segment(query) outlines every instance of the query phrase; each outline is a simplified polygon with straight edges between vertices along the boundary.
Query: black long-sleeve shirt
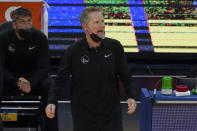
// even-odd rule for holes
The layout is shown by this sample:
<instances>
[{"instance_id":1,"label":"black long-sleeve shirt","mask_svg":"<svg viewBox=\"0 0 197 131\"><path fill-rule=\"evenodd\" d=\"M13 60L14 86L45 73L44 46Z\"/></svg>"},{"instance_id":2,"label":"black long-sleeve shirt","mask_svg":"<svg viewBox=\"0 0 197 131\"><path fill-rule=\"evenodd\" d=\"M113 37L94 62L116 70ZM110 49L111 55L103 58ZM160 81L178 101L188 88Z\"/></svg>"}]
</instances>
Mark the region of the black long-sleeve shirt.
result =
<instances>
[{"instance_id":1,"label":"black long-sleeve shirt","mask_svg":"<svg viewBox=\"0 0 197 131\"><path fill-rule=\"evenodd\" d=\"M56 82L56 87L50 91L49 99L48 103L54 103L56 102L59 90L65 83L69 76L72 75L71 90L71 99L72 105L79 105L86 109L99 113L106 113L110 112L115 104L120 103L120 98L118 80L118 76L122 80L123 84L126 89L129 98L132 98L134 94L133 94L130 82L130 78L127 61L124 52L123 48L119 41L109 38L105 38L101 44L101 46L97 48L90 48L85 38L84 39L73 45L66 50L63 60L57 75Z\"/></svg>"},{"instance_id":2,"label":"black long-sleeve shirt","mask_svg":"<svg viewBox=\"0 0 197 131\"><path fill-rule=\"evenodd\" d=\"M15 32L13 29L1 33L0 36L0 46L1 54L3 59L4 73L4 78L6 82L7 83L11 86L13 87L17 85L17 82L19 77L23 77L30 81L31 87L35 88L38 83L48 76L49 57L48 54L48 41L45 35L41 32L35 29L33 30L32 39L26 40L19 40L16 36Z\"/></svg>"}]
</instances>

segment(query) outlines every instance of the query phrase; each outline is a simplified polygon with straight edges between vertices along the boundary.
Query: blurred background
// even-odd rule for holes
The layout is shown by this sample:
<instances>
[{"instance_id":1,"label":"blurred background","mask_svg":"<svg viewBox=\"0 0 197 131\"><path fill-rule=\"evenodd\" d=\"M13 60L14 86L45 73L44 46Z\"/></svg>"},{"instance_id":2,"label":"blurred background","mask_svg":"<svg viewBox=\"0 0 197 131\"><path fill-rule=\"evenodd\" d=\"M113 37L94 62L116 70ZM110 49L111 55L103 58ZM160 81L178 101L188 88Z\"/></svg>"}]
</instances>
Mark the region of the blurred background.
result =
<instances>
[{"instance_id":1,"label":"blurred background","mask_svg":"<svg viewBox=\"0 0 197 131\"><path fill-rule=\"evenodd\" d=\"M75 43L83 37L84 37L84 32L80 25L79 16L83 9L94 6L99 6L103 8L106 27L105 33L107 37L113 38L119 40L123 46L126 54L132 79L132 85L137 91L137 97L136 99L138 104L137 111L131 116L126 115L127 106L125 103L125 91L120 84L120 89L122 101L123 117L124 127L125 131L139 131L140 90L142 88L146 88L151 89L156 88L160 89L161 83L156 86L156 83L164 76L173 76L173 85L175 86L177 77L196 77L197 49L197 0L60 0L44 0L48 5L48 37L50 52L50 75L55 78L56 76L57 70L65 50L71 45ZM69 97L70 87L70 79L64 87L59 100L60 131L66 130L71 131L72 129L72 123L70 111Z\"/></svg>"}]
</instances>

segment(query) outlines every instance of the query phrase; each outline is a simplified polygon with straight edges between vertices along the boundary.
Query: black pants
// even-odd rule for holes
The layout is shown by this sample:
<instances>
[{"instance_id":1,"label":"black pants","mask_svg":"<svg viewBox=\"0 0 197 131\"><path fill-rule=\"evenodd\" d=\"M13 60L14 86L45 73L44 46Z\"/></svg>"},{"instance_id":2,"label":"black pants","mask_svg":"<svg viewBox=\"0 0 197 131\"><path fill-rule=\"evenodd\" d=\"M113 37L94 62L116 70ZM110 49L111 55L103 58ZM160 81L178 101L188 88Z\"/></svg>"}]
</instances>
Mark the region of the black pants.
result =
<instances>
[{"instance_id":1,"label":"black pants","mask_svg":"<svg viewBox=\"0 0 197 131\"><path fill-rule=\"evenodd\" d=\"M73 127L73 131L123 131L122 120L122 118L121 111L114 111L107 115L99 114L92 113L85 110L79 106L72 106L72 111Z\"/></svg>"},{"instance_id":2,"label":"black pants","mask_svg":"<svg viewBox=\"0 0 197 131\"><path fill-rule=\"evenodd\" d=\"M51 119L48 119L46 116L45 109L47 104L48 94L49 89L52 85L53 80L50 78L46 78L40 85L36 87L31 87L33 88L30 93L31 94L27 94L27 96L30 95L39 96L43 97L41 99L41 104L40 113L38 114L39 118L38 121L40 125L41 129L41 131L58 131L58 122L57 113L57 108L55 114L56 114L55 118ZM10 87L8 83L4 83L3 94L4 95L11 95L16 96L21 94L22 93L19 89L18 91L18 87Z\"/></svg>"}]
</instances>

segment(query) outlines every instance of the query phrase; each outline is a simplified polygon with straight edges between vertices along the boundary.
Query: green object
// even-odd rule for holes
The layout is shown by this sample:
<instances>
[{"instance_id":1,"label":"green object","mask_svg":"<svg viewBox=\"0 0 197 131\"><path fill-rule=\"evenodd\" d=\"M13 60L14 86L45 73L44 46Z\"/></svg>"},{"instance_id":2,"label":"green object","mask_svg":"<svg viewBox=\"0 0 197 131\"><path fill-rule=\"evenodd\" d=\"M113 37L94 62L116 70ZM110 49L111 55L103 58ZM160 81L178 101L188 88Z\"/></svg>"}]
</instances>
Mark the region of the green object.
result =
<instances>
[{"instance_id":1,"label":"green object","mask_svg":"<svg viewBox=\"0 0 197 131\"><path fill-rule=\"evenodd\" d=\"M192 88L192 94L197 95L197 91L195 87L193 90Z\"/></svg>"},{"instance_id":2,"label":"green object","mask_svg":"<svg viewBox=\"0 0 197 131\"><path fill-rule=\"evenodd\" d=\"M162 89L172 89L172 77L166 76L162 78Z\"/></svg>"}]
</instances>

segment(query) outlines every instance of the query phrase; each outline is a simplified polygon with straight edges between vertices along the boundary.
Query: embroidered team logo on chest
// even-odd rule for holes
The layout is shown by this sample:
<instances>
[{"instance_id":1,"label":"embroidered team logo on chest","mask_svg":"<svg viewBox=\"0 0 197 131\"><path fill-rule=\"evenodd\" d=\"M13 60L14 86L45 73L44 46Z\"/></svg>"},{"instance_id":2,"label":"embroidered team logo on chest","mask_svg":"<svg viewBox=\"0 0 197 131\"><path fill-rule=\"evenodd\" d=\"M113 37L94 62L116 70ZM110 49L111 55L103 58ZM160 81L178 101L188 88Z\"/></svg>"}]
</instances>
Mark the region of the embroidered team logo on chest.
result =
<instances>
[{"instance_id":1,"label":"embroidered team logo on chest","mask_svg":"<svg viewBox=\"0 0 197 131\"><path fill-rule=\"evenodd\" d=\"M14 53L16 49L15 45L12 43L8 45L8 51L12 53Z\"/></svg>"},{"instance_id":2,"label":"embroidered team logo on chest","mask_svg":"<svg viewBox=\"0 0 197 131\"><path fill-rule=\"evenodd\" d=\"M87 55L83 55L81 58L81 62L84 64L90 63L89 62L89 57Z\"/></svg>"}]
</instances>

